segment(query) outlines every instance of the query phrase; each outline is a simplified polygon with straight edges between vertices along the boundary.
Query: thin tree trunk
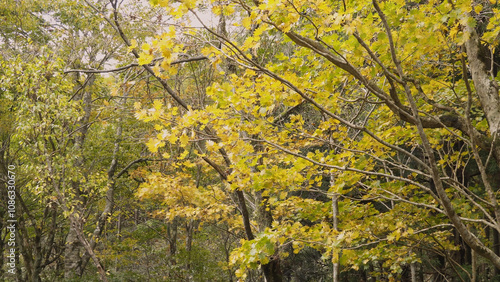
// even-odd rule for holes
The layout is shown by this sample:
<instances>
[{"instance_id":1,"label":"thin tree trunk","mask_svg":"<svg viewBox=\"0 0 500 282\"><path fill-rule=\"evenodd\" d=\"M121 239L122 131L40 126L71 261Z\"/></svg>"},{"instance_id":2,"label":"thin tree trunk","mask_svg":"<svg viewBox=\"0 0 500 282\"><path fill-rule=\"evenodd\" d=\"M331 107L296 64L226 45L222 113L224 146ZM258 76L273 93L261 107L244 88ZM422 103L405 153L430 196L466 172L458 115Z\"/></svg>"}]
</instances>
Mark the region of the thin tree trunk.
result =
<instances>
[{"instance_id":1,"label":"thin tree trunk","mask_svg":"<svg viewBox=\"0 0 500 282\"><path fill-rule=\"evenodd\" d=\"M496 255L500 256L500 234L496 229L492 229L493 237L493 249ZM494 266L494 270L493 273L495 277L500 275L500 268Z\"/></svg>"},{"instance_id":2,"label":"thin tree trunk","mask_svg":"<svg viewBox=\"0 0 500 282\"><path fill-rule=\"evenodd\" d=\"M339 213L338 204L338 193L334 193L332 196L332 213L333 229L338 232L338 217ZM333 264L333 282L339 282L339 265L338 261L334 263ZM330 187L332 187L335 183L335 181L333 173L330 173ZM339 254L339 258L340 260L340 256Z\"/></svg>"},{"instance_id":3,"label":"thin tree trunk","mask_svg":"<svg viewBox=\"0 0 500 282\"><path fill-rule=\"evenodd\" d=\"M411 278L411 282L417 282L417 267L416 263L411 263L410 266Z\"/></svg>"},{"instance_id":4,"label":"thin tree trunk","mask_svg":"<svg viewBox=\"0 0 500 282\"><path fill-rule=\"evenodd\" d=\"M118 214L117 225L117 231L116 236L119 240L121 236L121 222L122 218L121 213ZM114 266L114 271L115 273L118 272L118 259L119 258L115 257Z\"/></svg>"},{"instance_id":5,"label":"thin tree trunk","mask_svg":"<svg viewBox=\"0 0 500 282\"><path fill-rule=\"evenodd\" d=\"M192 245L193 233L195 222L192 220L188 221L190 222L186 222L185 229L186 227L186 249L188 258L187 260L186 269L188 270L188 274L191 267L191 253Z\"/></svg>"},{"instance_id":6,"label":"thin tree trunk","mask_svg":"<svg viewBox=\"0 0 500 282\"><path fill-rule=\"evenodd\" d=\"M71 223L69 230L66 240L64 255L64 279L71 279L75 277L76 273L80 273L80 263L81 259L79 253L81 245L77 235L76 227Z\"/></svg>"},{"instance_id":7,"label":"thin tree trunk","mask_svg":"<svg viewBox=\"0 0 500 282\"><path fill-rule=\"evenodd\" d=\"M75 224L70 224L68 235L66 239L66 249L64 253L65 266L64 269L64 277L68 279L72 278L76 275L79 275L83 272L81 268L82 264L81 250L82 244L79 239L78 234L79 231ZM79 126L78 133L75 138L75 148L77 152L81 152L83 150L86 136L88 130L92 107L92 93L89 91L84 91L79 97L75 96L74 99L81 99L84 113L78 124ZM72 216L75 214L82 215L81 210L81 206L84 200L81 196L80 185L80 181L72 181L72 185L75 199L77 204L73 207ZM63 210L67 211L65 196L58 188L57 190L58 196L61 201L60 203ZM75 159L73 166L77 167L83 167L85 163L81 155ZM95 74L90 74L86 80L86 85L89 86L93 84L95 80ZM52 173L56 173L53 170ZM63 174L62 177L66 177Z\"/></svg>"},{"instance_id":8,"label":"thin tree trunk","mask_svg":"<svg viewBox=\"0 0 500 282\"><path fill-rule=\"evenodd\" d=\"M471 261L472 273L472 278L471 280L472 282L476 282L477 280L477 256L475 251L471 249L471 257L472 263Z\"/></svg>"},{"instance_id":9,"label":"thin tree trunk","mask_svg":"<svg viewBox=\"0 0 500 282\"><path fill-rule=\"evenodd\" d=\"M174 265L176 264L175 257L177 249L177 230L178 220L179 219L175 218L171 222L167 224L167 233L169 244L169 255L171 264Z\"/></svg>"},{"instance_id":10,"label":"thin tree trunk","mask_svg":"<svg viewBox=\"0 0 500 282\"><path fill-rule=\"evenodd\" d=\"M116 170L118 166L118 155L121 141L122 137L122 118L120 117L117 122L118 125L116 130L115 141L113 151L112 159L108 172L107 189L105 197L105 206L97 221L96 227L93 233L93 237L90 242L90 247L94 250L97 244L97 240L101 235L105 227L105 224L108 218L111 214L114 206L114 202L115 182L117 177L115 177ZM90 254L87 252L82 258L82 264L80 276L82 275L90 258ZM121 109L125 104L128 95L128 91L124 91L123 97L120 101L119 106ZM140 161L141 159L137 160Z\"/></svg>"},{"instance_id":11,"label":"thin tree trunk","mask_svg":"<svg viewBox=\"0 0 500 282\"><path fill-rule=\"evenodd\" d=\"M79 240L82 244L84 248L90 255L95 264L100 275L100 277L101 281L106 282L107 282L107 278L106 273L103 266L100 261L97 257L95 253L90 244L83 233L81 219L79 218L70 217L70 222L71 220L72 225L75 225L76 234Z\"/></svg>"}]
</instances>

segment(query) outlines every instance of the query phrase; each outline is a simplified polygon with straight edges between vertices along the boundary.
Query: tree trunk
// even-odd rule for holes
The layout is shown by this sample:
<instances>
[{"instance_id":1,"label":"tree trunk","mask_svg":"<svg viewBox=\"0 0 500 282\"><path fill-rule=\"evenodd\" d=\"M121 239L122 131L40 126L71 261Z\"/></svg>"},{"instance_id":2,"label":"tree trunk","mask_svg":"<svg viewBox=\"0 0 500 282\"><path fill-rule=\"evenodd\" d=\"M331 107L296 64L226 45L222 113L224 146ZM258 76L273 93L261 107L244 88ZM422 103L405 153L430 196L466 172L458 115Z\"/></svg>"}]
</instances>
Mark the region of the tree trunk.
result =
<instances>
[{"instance_id":1,"label":"tree trunk","mask_svg":"<svg viewBox=\"0 0 500 282\"><path fill-rule=\"evenodd\" d=\"M80 265L81 261L80 253L81 245L77 235L76 225L71 224L69 230L66 240L64 255L64 279L73 279L76 275L81 273Z\"/></svg>"},{"instance_id":2,"label":"tree trunk","mask_svg":"<svg viewBox=\"0 0 500 282\"><path fill-rule=\"evenodd\" d=\"M193 233L195 226L195 221L193 220L189 220L189 222L186 222L185 226L186 232L186 238L185 245L188 258L187 260L186 269L188 270L188 274L191 267L191 253L192 247Z\"/></svg>"},{"instance_id":3,"label":"tree trunk","mask_svg":"<svg viewBox=\"0 0 500 282\"><path fill-rule=\"evenodd\" d=\"M471 250L471 259L472 277L471 282L476 282L477 280L477 256L475 251L473 250Z\"/></svg>"},{"instance_id":4,"label":"tree trunk","mask_svg":"<svg viewBox=\"0 0 500 282\"><path fill-rule=\"evenodd\" d=\"M64 277L68 279L82 274L82 260L80 253L82 244L79 240L78 233L79 231L76 224L70 223L69 231L66 240L66 249L64 253ZM91 112L92 96L90 91L84 91L81 95L73 97L76 99L81 99L84 113L78 124L79 125L78 132L75 137L75 148L78 153L83 149L86 136L89 127L89 123ZM81 196L81 194L79 181L71 181L75 199L77 203L70 217L76 215L81 216L80 207L80 203L84 202ZM84 163L82 156L80 156L75 159L73 166L77 167L83 167ZM86 80L88 86L93 84L96 75L91 74ZM63 210L67 210L66 204L66 200L62 200L65 202L59 202L62 206ZM67 197L59 191L58 193L59 199Z\"/></svg>"},{"instance_id":5,"label":"tree trunk","mask_svg":"<svg viewBox=\"0 0 500 282\"><path fill-rule=\"evenodd\" d=\"M498 90L498 86L492 77L492 75L489 71L489 66L486 65L483 48L481 45L479 36L474 27L467 25L466 28L466 32L469 33L469 39L465 43L466 50L472 79L473 80L477 96L478 96L488 122L491 135L500 134L500 99Z\"/></svg>"},{"instance_id":6,"label":"tree trunk","mask_svg":"<svg viewBox=\"0 0 500 282\"><path fill-rule=\"evenodd\" d=\"M332 217L333 229L338 232L338 217L339 213L338 202L338 196L340 196L336 193L334 193L332 197ZM333 264L333 282L339 282L339 265L338 261L334 263ZM335 181L333 173L330 173L330 187L332 187L335 183ZM339 258L340 260L340 256L339 254Z\"/></svg>"},{"instance_id":7,"label":"tree trunk","mask_svg":"<svg viewBox=\"0 0 500 282\"><path fill-rule=\"evenodd\" d=\"M411 278L411 282L417 282L417 268L416 263L411 263L410 266Z\"/></svg>"},{"instance_id":8,"label":"tree trunk","mask_svg":"<svg viewBox=\"0 0 500 282\"><path fill-rule=\"evenodd\" d=\"M171 264L174 265L176 264L175 257L177 249L177 230L178 220L179 219L175 218L171 222L167 224L167 234L169 245L169 255Z\"/></svg>"},{"instance_id":9,"label":"tree trunk","mask_svg":"<svg viewBox=\"0 0 500 282\"><path fill-rule=\"evenodd\" d=\"M89 253L99 273L101 281L106 282L107 282L107 278L106 273L103 266L100 261L97 257L95 253L90 244L86 238L83 233L83 224L81 220L81 218L75 218L72 216L70 216L70 221L72 225L75 225L75 228L78 239L82 244L84 249Z\"/></svg>"},{"instance_id":10,"label":"tree trunk","mask_svg":"<svg viewBox=\"0 0 500 282\"><path fill-rule=\"evenodd\" d=\"M496 229L492 229L493 237L493 249L496 255L500 256L500 234ZM494 276L499 276L500 274L500 268L496 267L494 267L494 273L493 271Z\"/></svg>"}]
</instances>

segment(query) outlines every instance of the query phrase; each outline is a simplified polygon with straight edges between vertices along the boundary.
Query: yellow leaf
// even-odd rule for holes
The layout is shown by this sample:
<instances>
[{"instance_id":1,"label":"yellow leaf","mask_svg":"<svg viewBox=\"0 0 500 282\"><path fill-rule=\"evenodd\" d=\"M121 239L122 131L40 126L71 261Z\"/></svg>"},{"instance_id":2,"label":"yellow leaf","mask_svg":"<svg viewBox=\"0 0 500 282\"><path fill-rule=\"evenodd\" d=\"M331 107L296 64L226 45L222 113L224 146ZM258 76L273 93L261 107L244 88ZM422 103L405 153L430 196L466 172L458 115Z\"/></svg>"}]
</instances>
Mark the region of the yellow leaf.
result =
<instances>
[{"instance_id":1,"label":"yellow leaf","mask_svg":"<svg viewBox=\"0 0 500 282\"><path fill-rule=\"evenodd\" d=\"M132 41L131 39L131 46L129 46L127 50L128 50L129 53L132 52L133 49L137 47L137 42L134 38Z\"/></svg>"},{"instance_id":2,"label":"yellow leaf","mask_svg":"<svg viewBox=\"0 0 500 282\"><path fill-rule=\"evenodd\" d=\"M194 9L195 8L197 3L196 2L198 1L194 0L184 0L183 3L186 7L186 8L190 9Z\"/></svg>"},{"instance_id":3,"label":"yellow leaf","mask_svg":"<svg viewBox=\"0 0 500 282\"><path fill-rule=\"evenodd\" d=\"M185 158L188 154L189 152L188 150L184 150L182 154L181 152L181 154L177 159L181 160Z\"/></svg>"},{"instance_id":4,"label":"yellow leaf","mask_svg":"<svg viewBox=\"0 0 500 282\"><path fill-rule=\"evenodd\" d=\"M265 25L261 25L260 27L255 30L254 35L254 36L258 38L259 37L261 36L263 32L267 29L267 26Z\"/></svg>"},{"instance_id":5,"label":"yellow leaf","mask_svg":"<svg viewBox=\"0 0 500 282\"><path fill-rule=\"evenodd\" d=\"M181 147L185 147L187 146L189 141L189 137L187 135L183 134L179 139Z\"/></svg>"},{"instance_id":6,"label":"yellow leaf","mask_svg":"<svg viewBox=\"0 0 500 282\"><path fill-rule=\"evenodd\" d=\"M244 26L246 29L250 29L252 21L251 20L249 17L245 17L242 21L243 28Z\"/></svg>"},{"instance_id":7,"label":"yellow leaf","mask_svg":"<svg viewBox=\"0 0 500 282\"><path fill-rule=\"evenodd\" d=\"M154 101L153 106L156 110L160 110L161 109L163 105L160 100L158 100L158 99Z\"/></svg>"},{"instance_id":8,"label":"yellow leaf","mask_svg":"<svg viewBox=\"0 0 500 282\"><path fill-rule=\"evenodd\" d=\"M476 14L478 14L482 11L483 7L480 3L478 6L477 4L474 8L475 13L476 11Z\"/></svg>"},{"instance_id":9,"label":"yellow leaf","mask_svg":"<svg viewBox=\"0 0 500 282\"><path fill-rule=\"evenodd\" d=\"M155 138L151 138L146 144L150 152L154 153L158 151L158 148L163 146L164 144L163 142Z\"/></svg>"},{"instance_id":10,"label":"yellow leaf","mask_svg":"<svg viewBox=\"0 0 500 282\"><path fill-rule=\"evenodd\" d=\"M137 111L135 114L135 117L140 120L145 119L147 116L147 111L145 110L139 110L141 111Z\"/></svg>"},{"instance_id":11,"label":"yellow leaf","mask_svg":"<svg viewBox=\"0 0 500 282\"><path fill-rule=\"evenodd\" d=\"M212 49L208 47L203 47L200 51L202 55L207 56L207 57L212 53Z\"/></svg>"},{"instance_id":12,"label":"yellow leaf","mask_svg":"<svg viewBox=\"0 0 500 282\"><path fill-rule=\"evenodd\" d=\"M169 49L162 48L162 56L166 59L171 57L171 50ZM170 62L166 61L164 61L167 63L168 66Z\"/></svg>"},{"instance_id":13,"label":"yellow leaf","mask_svg":"<svg viewBox=\"0 0 500 282\"><path fill-rule=\"evenodd\" d=\"M234 12L234 7L230 5L226 6L225 6L223 10L223 14L227 16L232 15Z\"/></svg>"},{"instance_id":14,"label":"yellow leaf","mask_svg":"<svg viewBox=\"0 0 500 282\"><path fill-rule=\"evenodd\" d=\"M241 269L237 269L235 273L236 277L240 278L241 277L244 275L244 271Z\"/></svg>"},{"instance_id":15,"label":"yellow leaf","mask_svg":"<svg viewBox=\"0 0 500 282\"><path fill-rule=\"evenodd\" d=\"M177 67L173 66L171 68L170 66L167 70L168 74L172 76L177 74Z\"/></svg>"},{"instance_id":16,"label":"yellow leaf","mask_svg":"<svg viewBox=\"0 0 500 282\"><path fill-rule=\"evenodd\" d=\"M141 53L139 56L138 61L139 65L143 65L151 63L152 59L153 61L153 56L149 54L145 53Z\"/></svg>"},{"instance_id":17,"label":"yellow leaf","mask_svg":"<svg viewBox=\"0 0 500 282\"><path fill-rule=\"evenodd\" d=\"M151 45L147 43L143 43L145 44L142 44L141 49L146 52L149 52L150 48L151 50Z\"/></svg>"},{"instance_id":18,"label":"yellow leaf","mask_svg":"<svg viewBox=\"0 0 500 282\"><path fill-rule=\"evenodd\" d=\"M177 141L177 138L175 134L171 134L168 138L168 141L173 144Z\"/></svg>"},{"instance_id":19,"label":"yellow leaf","mask_svg":"<svg viewBox=\"0 0 500 282\"><path fill-rule=\"evenodd\" d=\"M214 13L216 15L220 15L221 13L221 6L217 5L219 6L214 6L212 9L212 13Z\"/></svg>"}]
</instances>

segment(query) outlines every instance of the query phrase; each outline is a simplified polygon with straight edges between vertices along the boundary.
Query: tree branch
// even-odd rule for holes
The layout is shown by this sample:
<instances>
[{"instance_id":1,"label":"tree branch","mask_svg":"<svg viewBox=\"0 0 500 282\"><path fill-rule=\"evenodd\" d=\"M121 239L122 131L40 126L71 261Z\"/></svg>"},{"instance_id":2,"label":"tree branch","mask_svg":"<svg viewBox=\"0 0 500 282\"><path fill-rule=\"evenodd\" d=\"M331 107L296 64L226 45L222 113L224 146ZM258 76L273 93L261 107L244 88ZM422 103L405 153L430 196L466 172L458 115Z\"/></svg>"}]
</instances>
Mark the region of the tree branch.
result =
<instances>
[{"instance_id":1,"label":"tree branch","mask_svg":"<svg viewBox=\"0 0 500 282\"><path fill-rule=\"evenodd\" d=\"M65 74L70 73L76 72L87 73L105 73L118 72L126 70L133 67L136 67L141 66L137 63L131 63L131 64L121 67L113 69L104 70L84 69L71 69L64 71ZM176 60L171 62L170 65L174 65L188 62L192 62L204 60L208 60L209 58L205 56L197 56L193 57L188 57L184 59L182 59ZM154 66L155 63L159 61L163 60L163 58L157 58L152 61L153 62L147 65L150 66Z\"/></svg>"}]
</instances>

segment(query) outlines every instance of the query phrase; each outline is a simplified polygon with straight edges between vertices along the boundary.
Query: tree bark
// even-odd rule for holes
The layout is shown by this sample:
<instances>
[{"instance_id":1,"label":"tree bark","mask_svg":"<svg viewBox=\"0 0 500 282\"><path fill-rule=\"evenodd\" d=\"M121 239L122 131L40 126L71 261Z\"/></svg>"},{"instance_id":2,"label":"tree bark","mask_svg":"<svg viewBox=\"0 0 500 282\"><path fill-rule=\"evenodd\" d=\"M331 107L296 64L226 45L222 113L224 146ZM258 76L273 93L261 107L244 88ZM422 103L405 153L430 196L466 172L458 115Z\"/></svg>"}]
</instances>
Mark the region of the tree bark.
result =
<instances>
[{"instance_id":1,"label":"tree bark","mask_svg":"<svg viewBox=\"0 0 500 282\"><path fill-rule=\"evenodd\" d=\"M339 216L338 199L339 195L335 192L332 196L332 217L333 229L338 232L338 214ZM339 282L339 274L340 266L338 262L334 262L336 263L333 263L333 282ZM334 187L335 181L333 173L330 173L330 187ZM340 256L339 254L339 258L340 260Z\"/></svg>"},{"instance_id":2,"label":"tree bark","mask_svg":"<svg viewBox=\"0 0 500 282\"><path fill-rule=\"evenodd\" d=\"M71 224L75 226L76 234L78 238L78 239L82 244L84 248L90 255L95 264L100 276L101 281L106 282L107 282L107 278L106 273L103 266L100 261L97 257L95 253L90 244L86 238L83 232L83 225L80 218L75 218L72 216L70 216L70 220Z\"/></svg>"},{"instance_id":3,"label":"tree bark","mask_svg":"<svg viewBox=\"0 0 500 282\"><path fill-rule=\"evenodd\" d=\"M417 267L416 263L411 263L410 266L411 278L411 282L417 282Z\"/></svg>"},{"instance_id":4,"label":"tree bark","mask_svg":"<svg viewBox=\"0 0 500 282\"><path fill-rule=\"evenodd\" d=\"M489 125L489 130L492 136L500 134L500 99L498 90L498 86L491 74L488 66L486 66L481 44L479 36L476 31L472 26L468 25L464 28L468 34L469 38L465 43L465 46L471 75L475 88L476 92Z\"/></svg>"},{"instance_id":5,"label":"tree bark","mask_svg":"<svg viewBox=\"0 0 500 282\"><path fill-rule=\"evenodd\" d=\"M492 229L493 237L493 249L496 255L500 256L500 234L496 229ZM500 268L498 267L494 267L494 272L493 270L494 276L499 276L500 274Z\"/></svg>"},{"instance_id":6,"label":"tree bark","mask_svg":"<svg viewBox=\"0 0 500 282\"><path fill-rule=\"evenodd\" d=\"M69 232L66 241L66 247L64 259L65 260L64 277L68 279L83 273L82 265L83 263L81 253L82 246L86 248L84 238L81 233L80 227L82 219L82 205L86 200L80 195L86 192L80 190L80 181L71 181L71 185L73 189L75 199L71 200L76 200L70 215L70 223ZM75 150L80 153L83 149L87 132L90 126L89 124L92 108L92 93L89 91L84 91L81 95L84 113L79 123L79 127L75 139ZM57 189L63 210L67 211L65 195L60 193L62 192ZM84 160L82 156L78 156L73 165L80 168L84 166ZM85 86L92 85L95 79L95 74L91 74L87 77Z\"/></svg>"},{"instance_id":7,"label":"tree bark","mask_svg":"<svg viewBox=\"0 0 500 282\"><path fill-rule=\"evenodd\" d=\"M472 277L471 282L476 282L477 280L477 256L475 251L473 250L471 250L471 259Z\"/></svg>"},{"instance_id":8,"label":"tree bark","mask_svg":"<svg viewBox=\"0 0 500 282\"><path fill-rule=\"evenodd\" d=\"M76 227L75 225L71 224L69 230L66 240L66 245L64 253L64 279L71 279L75 277L77 273L81 273L80 264L81 260L80 253L81 245L78 239Z\"/></svg>"}]
</instances>

